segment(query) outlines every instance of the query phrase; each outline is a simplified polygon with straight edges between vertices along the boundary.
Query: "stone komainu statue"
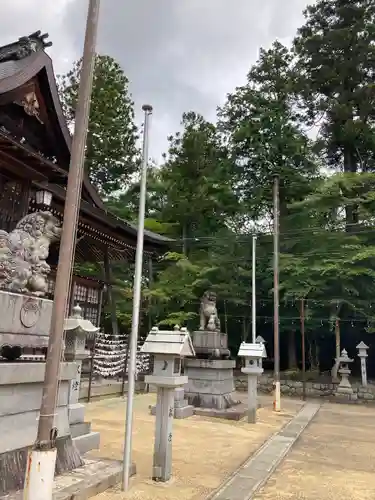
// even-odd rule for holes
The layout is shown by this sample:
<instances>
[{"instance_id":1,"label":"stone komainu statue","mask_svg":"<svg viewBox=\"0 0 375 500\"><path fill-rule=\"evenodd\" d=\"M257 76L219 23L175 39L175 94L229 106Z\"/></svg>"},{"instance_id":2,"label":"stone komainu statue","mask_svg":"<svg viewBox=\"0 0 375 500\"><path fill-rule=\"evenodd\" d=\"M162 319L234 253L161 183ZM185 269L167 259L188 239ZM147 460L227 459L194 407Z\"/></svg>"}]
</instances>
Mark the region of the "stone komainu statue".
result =
<instances>
[{"instance_id":1,"label":"stone komainu statue","mask_svg":"<svg viewBox=\"0 0 375 500\"><path fill-rule=\"evenodd\" d=\"M216 292L206 291L203 295L200 305L200 325L199 330L220 331L220 322L217 311L216 304Z\"/></svg>"},{"instance_id":2,"label":"stone komainu statue","mask_svg":"<svg viewBox=\"0 0 375 500\"><path fill-rule=\"evenodd\" d=\"M50 267L46 261L49 254L49 248L51 243L58 240L61 234L60 224L57 218L49 212L36 212L27 215L19 221L15 229L9 233L0 229L0 289L5 289L14 292L30 292L35 295L42 296L47 292L47 283L46 279L50 271Z\"/></svg>"}]
</instances>

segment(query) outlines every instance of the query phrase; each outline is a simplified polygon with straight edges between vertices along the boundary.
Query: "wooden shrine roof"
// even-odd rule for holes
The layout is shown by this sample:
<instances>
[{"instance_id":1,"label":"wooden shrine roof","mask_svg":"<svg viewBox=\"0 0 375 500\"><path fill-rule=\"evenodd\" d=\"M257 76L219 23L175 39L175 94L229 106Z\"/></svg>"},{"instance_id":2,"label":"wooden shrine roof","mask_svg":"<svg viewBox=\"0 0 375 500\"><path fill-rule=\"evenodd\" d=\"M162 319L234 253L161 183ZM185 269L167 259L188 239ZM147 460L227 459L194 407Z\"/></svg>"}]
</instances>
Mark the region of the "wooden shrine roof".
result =
<instances>
[{"instance_id":1,"label":"wooden shrine roof","mask_svg":"<svg viewBox=\"0 0 375 500\"><path fill-rule=\"evenodd\" d=\"M0 126L0 168L17 169L18 174L24 176L37 185L48 182L48 188L58 200L64 200L69 168L71 144L72 139L62 110L51 59L43 49L51 44L44 41L48 36L36 32L28 37L24 37L17 42L0 48L0 120L3 106L14 103L22 95L32 90L40 103L40 112L49 135L56 151L55 159L48 158L28 145L25 140L20 141L5 128ZM132 224L122 220L110 213L86 174L85 174L82 187L82 198L79 218L95 222L96 231L101 234L101 241L107 241L119 259L127 247L134 249L138 229ZM145 250L166 248L173 240L145 229Z\"/></svg>"},{"instance_id":2,"label":"wooden shrine roof","mask_svg":"<svg viewBox=\"0 0 375 500\"><path fill-rule=\"evenodd\" d=\"M25 58L20 60L0 62L0 96L7 94L21 87L37 76L40 84L43 95L46 99L48 105L48 111L51 118L52 125L62 149L62 154L65 159L65 165L67 172L69 167L70 153L72 139L64 116L60 102L51 58L43 51L37 51ZM91 184L86 173L83 180L83 193L86 199L90 199L94 204L100 207L104 206L102 201L95 189Z\"/></svg>"}]
</instances>

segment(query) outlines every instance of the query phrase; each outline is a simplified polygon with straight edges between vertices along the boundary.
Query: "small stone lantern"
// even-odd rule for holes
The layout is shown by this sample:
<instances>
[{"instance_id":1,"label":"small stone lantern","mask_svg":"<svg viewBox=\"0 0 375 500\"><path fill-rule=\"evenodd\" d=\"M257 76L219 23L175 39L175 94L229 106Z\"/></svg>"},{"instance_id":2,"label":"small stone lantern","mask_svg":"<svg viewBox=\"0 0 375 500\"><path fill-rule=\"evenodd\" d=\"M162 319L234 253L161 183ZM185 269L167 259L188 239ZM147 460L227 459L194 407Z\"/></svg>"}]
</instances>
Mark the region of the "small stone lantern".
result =
<instances>
[{"instance_id":1,"label":"small stone lantern","mask_svg":"<svg viewBox=\"0 0 375 500\"><path fill-rule=\"evenodd\" d=\"M351 372L349 368L349 364L353 362L354 360L348 357L347 350L343 349L339 358L338 357L339 367L338 372L341 376L341 380L337 388L337 393L346 394L353 394L353 390L349 381L349 376Z\"/></svg>"},{"instance_id":2,"label":"small stone lantern","mask_svg":"<svg viewBox=\"0 0 375 500\"><path fill-rule=\"evenodd\" d=\"M100 330L91 323L91 321L87 320L82 317L82 308L77 304L72 311L73 314L65 320L64 326L65 334L65 344L64 355L65 361L72 361L76 363L77 367L77 372L76 377L70 382L69 399L69 423L73 425L83 422L84 414L84 406L79 401L80 383L81 377L82 361L90 356L90 352L85 348L87 337L94 335Z\"/></svg>"},{"instance_id":3,"label":"small stone lantern","mask_svg":"<svg viewBox=\"0 0 375 500\"><path fill-rule=\"evenodd\" d=\"M367 372L366 359L368 356L367 351L369 348L362 340L356 347L357 350L358 348L358 357L360 358L361 366L361 370L362 386L365 387L367 386Z\"/></svg>"},{"instance_id":4,"label":"small stone lantern","mask_svg":"<svg viewBox=\"0 0 375 500\"><path fill-rule=\"evenodd\" d=\"M176 388L184 386L187 382L187 376L181 376L181 360L185 357L196 356L188 329L176 326L173 331L161 330L156 327L152 328L140 352L152 355L154 359L153 366L153 374L145 376L145 383L156 385L157 389L156 420L155 427L155 437L152 480L167 482L170 478L172 466L172 429L174 413L174 396Z\"/></svg>"},{"instance_id":5,"label":"small stone lantern","mask_svg":"<svg viewBox=\"0 0 375 500\"><path fill-rule=\"evenodd\" d=\"M265 345L266 343L265 339L260 335L259 334L256 338L256 343L261 344L263 345L264 349L264 355L262 359L261 358L260 366L262 367L263 358L267 358L267 354Z\"/></svg>"},{"instance_id":6,"label":"small stone lantern","mask_svg":"<svg viewBox=\"0 0 375 500\"><path fill-rule=\"evenodd\" d=\"M263 343L248 343L242 342L238 352L238 356L245 358L245 366L240 370L244 373L248 375L248 423L256 423L257 399L257 384L258 376L263 373L262 360L266 355L265 348Z\"/></svg>"}]
</instances>

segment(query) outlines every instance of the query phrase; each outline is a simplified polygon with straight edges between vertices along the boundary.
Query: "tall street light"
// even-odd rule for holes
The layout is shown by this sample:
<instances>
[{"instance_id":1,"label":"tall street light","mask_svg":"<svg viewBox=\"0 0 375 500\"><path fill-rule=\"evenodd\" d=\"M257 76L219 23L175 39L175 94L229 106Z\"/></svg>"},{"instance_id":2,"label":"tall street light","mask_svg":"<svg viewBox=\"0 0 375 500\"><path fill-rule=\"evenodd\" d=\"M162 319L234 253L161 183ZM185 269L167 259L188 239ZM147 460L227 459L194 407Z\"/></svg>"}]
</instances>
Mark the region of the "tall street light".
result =
<instances>
[{"instance_id":1,"label":"tall street light","mask_svg":"<svg viewBox=\"0 0 375 500\"><path fill-rule=\"evenodd\" d=\"M64 210L62 234L61 238L50 332L46 361L45 376L38 424L37 439L33 448L28 455L24 488L24 500L51 500L57 451L55 444L56 432L53 427L56 408L64 330L64 322L66 316L72 271L75 253L75 245L84 167L85 148L87 135L93 77L94 72L96 43L99 14L100 0L89 0L82 66L76 113L75 129L72 144L68 180Z\"/></svg>"},{"instance_id":2,"label":"tall street light","mask_svg":"<svg viewBox=\"0 0 375 500\"><path fill-rule=\"evenodd\" d=\"M135 391L136 359L140 309L142 271L143 255L144 233L145 206L146 202L146 187L148 160L149 124L153 108L149 105L143 105L144 117L142 164L140 192L137 242L136 253L134 283L133 299L132 326L130 344L129 366L128 373L128 386L126 412L125 435L123 458L123 470L122 487L123 491L127 491L129 487L129 482L131 469L133 410L134 395Z\"/></svg>"}]
</instances>

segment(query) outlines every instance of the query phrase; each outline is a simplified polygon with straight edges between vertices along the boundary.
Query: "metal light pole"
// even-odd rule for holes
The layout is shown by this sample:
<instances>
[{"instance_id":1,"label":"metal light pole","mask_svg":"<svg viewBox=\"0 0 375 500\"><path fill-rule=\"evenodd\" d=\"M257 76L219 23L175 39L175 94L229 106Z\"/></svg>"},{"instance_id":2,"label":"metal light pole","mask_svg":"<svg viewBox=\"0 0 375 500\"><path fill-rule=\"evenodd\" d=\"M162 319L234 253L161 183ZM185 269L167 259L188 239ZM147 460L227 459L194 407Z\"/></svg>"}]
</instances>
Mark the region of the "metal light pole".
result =
<instances>
[{"instance_id":1,"label":"metal light pole","mask_svg":"<svg viewBox=\"0 0 375 500\"><path fill-rule=\"evenodd\" d=\"M274 230L273 234L274 250L274 330L274 381L275 387L274 410L278 412L281 410L280 381L280 362L279 339L279 180L278 176L275 176L274 181L273 199L274 203Z\"/></svg>"},{"instance_id":2,"label":"metal light pole","mask_svg":"<svg viewBox=\"0 0 375 500\"><path fill-rule=\"evenodd\" d=\"M122 490L127 491L129 487L129 483L131 466L133 410L133 406L135 387L136 358L140 308L142 268L143 256L144 228L146 193L146 185L148 161L149 123L150 117L152 113L152 106L143 104L144 118L143 151L139 206L138 227L134 283L133 300L132 323L128 377L128 389L126 411L125 436L123 458L123 467Z\"/></svg>"},{"instance_id":3,"label":"metal light pole","mask_svg":"<svg viewBox=\"0 0 375 500\"><path fill-rule=\"evenodd\" d=\"M257 236L253 236L252 241L252 343L256 343L256 246Z\"/></svg>"},{"instance_id":4,"label":"metal light pole","mask_svg":"<svg viewBox=\"0 0 375 500\"><path fill-rule=\"evenodd\" d=\"M72 144L61 240L50 331L46 362L45 375L36 442L28 457L24 487L24 500L51 500L57 451L55 445L55 438L53 429L56 407L65 318L75 251L75 243L84 167L84 161L95 59L95 52L99 12L100 0L89 0L83 59L76 114L76 120L73 140Z\"/></svg>"},{"instance_id":5,"label":"metal light pole","mask_svg":"<svg viewBox=\"0 0 375 500\"><path fill-rule=\"evenodd\" d=\"M306 399L306 366L305 343L305 307L304 298L302 298L300 302L300 314L301 330L301 334L302 356L302 361L303 391L303 395L302 397L304 402Z\"/></svg>"}]
</instances>

